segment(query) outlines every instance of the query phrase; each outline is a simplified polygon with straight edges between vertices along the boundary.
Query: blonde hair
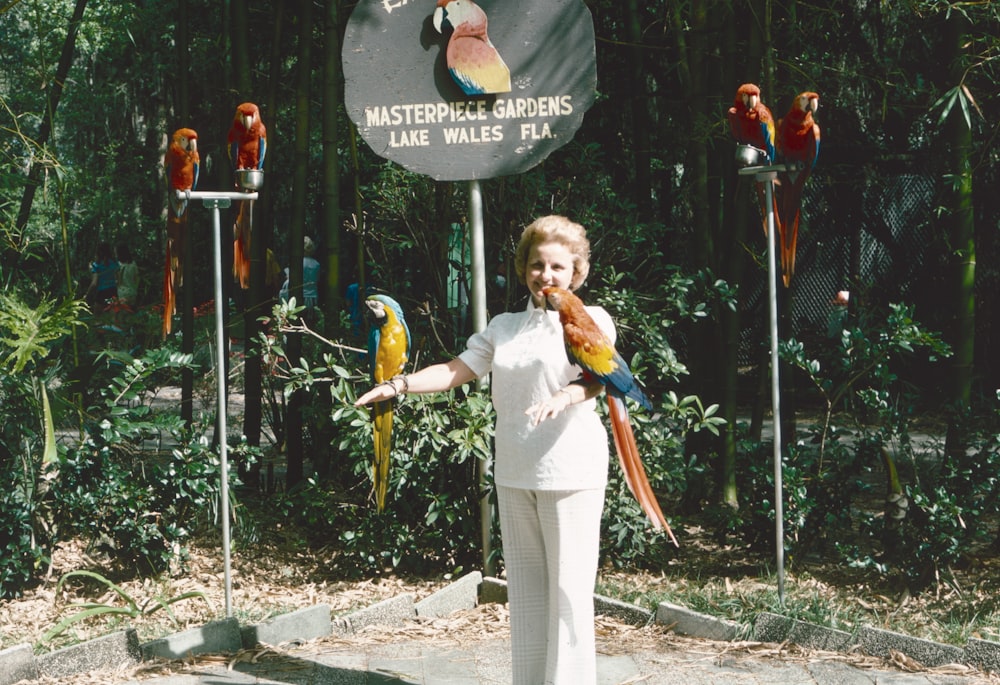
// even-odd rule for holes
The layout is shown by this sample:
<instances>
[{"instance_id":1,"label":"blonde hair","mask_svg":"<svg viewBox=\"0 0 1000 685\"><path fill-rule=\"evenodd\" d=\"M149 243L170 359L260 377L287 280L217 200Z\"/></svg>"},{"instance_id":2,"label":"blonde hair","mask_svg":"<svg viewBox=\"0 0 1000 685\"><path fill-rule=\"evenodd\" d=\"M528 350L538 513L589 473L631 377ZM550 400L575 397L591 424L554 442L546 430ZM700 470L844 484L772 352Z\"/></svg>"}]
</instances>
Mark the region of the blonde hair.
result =
<instances>
[{"instance_id":1,"label":"blonde hair","mask_svg":"<svg viewBox=\"0 0 1000 685\"><path fill-rule=\"evenodd\" d=\"M309 236L305 236L303 240L303 251L304 255L308 257L312 257L315 252L315 243Z\"/></svg>"},{"instance_id":2,"label":"blonde hair","mask_svg":"<svg viewBox=\"0 0 1000 685\"><path fill-rule=\"evenodd\" d=\"M589 273L590 263L590 244L583 226L559 215L549 215L537 219L526 227L522 233L515 254L515 270L520 283L525 283L528 256L532 247L540 243L555 242L566 246L573 256L574 273L570 283L570 290L576 290L582 285Z\"/></svg>"}]
</instances>

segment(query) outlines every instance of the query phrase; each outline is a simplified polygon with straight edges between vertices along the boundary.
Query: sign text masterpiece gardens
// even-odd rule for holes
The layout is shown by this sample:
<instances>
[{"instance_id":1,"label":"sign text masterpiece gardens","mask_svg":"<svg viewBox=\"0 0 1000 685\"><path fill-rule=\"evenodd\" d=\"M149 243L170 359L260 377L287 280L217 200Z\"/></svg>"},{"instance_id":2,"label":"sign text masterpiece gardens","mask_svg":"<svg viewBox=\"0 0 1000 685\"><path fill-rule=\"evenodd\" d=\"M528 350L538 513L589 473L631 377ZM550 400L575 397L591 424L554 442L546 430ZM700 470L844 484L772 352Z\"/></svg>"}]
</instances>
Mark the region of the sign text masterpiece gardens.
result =
<instances>
[{"instance_id":1,"label":"sign text masterpiece gardens","mask_svg":"<svg viewBox=\"0 0 1000 685\"><path fill-rule=\"evenodd\" d=\"M573 138L594 98L596 75L592 18L582 0L538 0L477 1L489 18L489 39L509 71L509 92L467 95L449 72L446 56L448 41L460 29L438 31L433 23L433 2L362 0L351 14L343 50L346 108L365 141L377 153L413 171L441 180L470 180L515 174L529 169Z\"/></svg>"}]
</instances>

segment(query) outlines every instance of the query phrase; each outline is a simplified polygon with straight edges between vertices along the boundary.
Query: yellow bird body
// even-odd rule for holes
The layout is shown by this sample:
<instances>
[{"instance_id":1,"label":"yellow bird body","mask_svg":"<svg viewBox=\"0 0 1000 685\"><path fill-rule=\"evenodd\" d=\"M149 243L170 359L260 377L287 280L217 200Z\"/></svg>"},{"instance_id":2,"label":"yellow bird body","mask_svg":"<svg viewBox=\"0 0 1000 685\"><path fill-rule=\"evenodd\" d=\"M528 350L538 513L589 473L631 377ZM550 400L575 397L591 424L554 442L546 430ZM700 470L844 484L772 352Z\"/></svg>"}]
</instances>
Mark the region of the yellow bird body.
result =
<instances>
[{"instance_id":1,"label":"yellow bird body","mask_svg":"<svg viewBox=\"0 0 1000 685\"><path fill-rule=\"evenodd\" d=\"M369 334L368 347L372 381L377 384L385 382L402 373L408 360L410 347L410 334L400 305L389 296L378 294L366 298L366 304L374 321ZM384 511L389 479L394 400L375 402L372 408L373 438L374 442L373 485L377 511Z\"/></svg>"}]
</instances>

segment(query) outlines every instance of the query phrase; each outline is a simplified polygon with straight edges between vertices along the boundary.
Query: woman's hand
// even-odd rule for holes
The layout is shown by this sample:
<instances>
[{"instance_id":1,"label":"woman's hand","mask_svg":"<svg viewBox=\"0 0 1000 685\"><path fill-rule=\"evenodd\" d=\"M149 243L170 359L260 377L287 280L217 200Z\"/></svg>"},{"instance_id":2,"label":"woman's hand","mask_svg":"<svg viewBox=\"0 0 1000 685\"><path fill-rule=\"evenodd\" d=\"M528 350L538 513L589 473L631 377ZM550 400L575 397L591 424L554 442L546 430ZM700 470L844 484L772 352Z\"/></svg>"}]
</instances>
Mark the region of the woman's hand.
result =
<instances>
[{"instance_id":1,"label":"woman's hand","mask_svg":"<svg viewBox=\"0 0 1000 685\"><path fill-rule=\"evenodd\" d=\"M524 413L531 417L532 426L536 426L546 419L554 418L567 408L573 403L573 397L569 388L563 388L558 391L549 398L528 408Z\"/></svg>"},{"instance_id":2,"label":"woman's hand","mask_svg":"<svg viewBox=\"0 0 1000 685\"><path fill-rule=\"evenodd\" d=\"M356 399L354 406L362 406L374 402L390 400L396 397L400 392L402 385L400 377L394 377L393 379L379 383Z\"/></svg>"}]
</instances>

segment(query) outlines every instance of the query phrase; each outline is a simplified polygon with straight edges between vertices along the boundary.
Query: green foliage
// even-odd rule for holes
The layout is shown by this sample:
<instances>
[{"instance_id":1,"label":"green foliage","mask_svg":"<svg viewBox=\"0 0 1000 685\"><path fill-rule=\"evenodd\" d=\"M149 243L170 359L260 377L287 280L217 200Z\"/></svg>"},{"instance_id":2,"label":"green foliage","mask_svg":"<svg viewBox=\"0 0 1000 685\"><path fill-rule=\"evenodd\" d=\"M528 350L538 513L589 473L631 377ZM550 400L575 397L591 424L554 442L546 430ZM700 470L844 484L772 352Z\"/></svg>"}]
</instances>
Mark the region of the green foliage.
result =
<instances>
[{"instance_id":1,"label":"green foliage","mask_svg":"<svg viewBox=\"0 0 1000 685\"><path fill-rule=\"evenodd\" d=\"M141 400L146 396L147 384L166 369L179 369L191 365L191 356L157 348L136 359L126 360L121 372L102 393L101 419L95 423L87 439L66 449L58 466L58 478L53 481L53 496L66 536L80 535L97 549L112 554L118 564L146 573L155 573L169 568L171 563L183 559L183 542L191 535L190 525L202 515L207 523L218 509L220 463L216 451L210 447L207 438L185 428L177 415L154 411ZM164 432L179 444L166 455L135 454L135 443Z\"/></svg>"},{"instance_id":2,"label":"green foliage","mask_svg":"<svg viewBox=\"0 0 1000 685\"><path fill-rule=\"evenodd\" d=\"M491 456L493 413L487 394L464 387L445 393L407 396L396 405L393 429L392 461L386 511L378 515L370 499L372 432L368 409L353 407L355 378L344 376L335 380L332 419L338 430L333 448L342 467L340 482L312 480L282 497L277 507L311 535L310 544L332 548L335 555L330 565L350 577L360 577L375 572L433 573L443 567L455 571L474 562L470 555L478 546L478 496L490 496L491 485L480 495L476 479L477 461Z\"/></svg>"},{"instance_id":3,"label":"green foliage","mask_svg":"<svg viewBox=\"0 0 1000 685\"><path fill-rule=\"evenodd\" d=\"M651 484L661 501L661 507L669 511L665 503L678 499L686 491L690 478L704 469L695 459L687 461L683 451L686 435L704 430L715 435L726 421L717 415L718 405L705 406L699 397L692 395L679 397L674 390L665 390L688 373L669 341L679 325L707 317L713 302L730 300L724 282L707 284L702 274L692 278L675 269L666 269L667 277L648 298L619 286L624 275L611 270L608 286L597 290L597 300L615 319L621 337L615 346L623 353L635 348L631 364L632 372L646 388L656 408L652 416L637 408L629 409L637 444ZM661 559L672 548L664 533L650 534L645 516L627 487L617 464L612 464L607 500L602 526L605 555L617 565L638 565ZM600 402L601 411L606 414L606 403Z\"/></svg>"},{"instance_id":4,"label":"green foliage","mask_svg":"<svg viewBox=\"0 0 1000 685\"><path fill-rule=\"evenodd\" d=\"M64 586L72 580L81 579L94 581L122 601L125 605L118 605L102 602L90 602L74 603L69 607L80 610L64 618L44 634L41 639L41 643L49 643L64 633L75 624L94 618L112 616L121 616L135 618L163 610L179 625L170 608L175 603L192 599L201 599L209 603L203 592L191 591L167 598L156 596L148 598L140 604L138 600L129 595L124 589L99 573L83 570L69 571L61 577L56 585L54 592L57 598Z\"/></svg>"},{"instance_id":5,"label":"green foliage","mask_svg":"<svg viewBox=\"0 0 1000 685\"><path fill-rule=\"evenodd\" d=\"M179 418L171 412L153 412L148 402L151 388L166 378L164 374L191 366L191 357L159 347L136 359L120 353L104 353L118 372L99 393L99 402L88 410L93 419L83 440L62 447L48 459L45 435L53 432L51 411L47 411L47 395L37 395L39 383L24 374L0 375L0 387L10 419L25 416L19 439L44 449L5 453L0 465L11 486L0 502L0 521L7 534L2 541L5 552L0 562L0 595L15 597L43 573L48 562L48 550L59 541L80 536L94 548L111 554L118 566L153 574L184 558L183 544L200 516L207 522L218 509L219 461L205 437L185 428ZM137 452L143 440L168 434L179 446L165 455Z\"/></svg>"},{"instance_id":6,"label":"green foliage","mask_svg":"<svg viewBox=\"0 0 1000 685\"><path fill-rule=\"evenodd\" d=\"M60 302L43 298L34 308L14 294L0 292L0 344L9 351L2 361L14 373L19 373L38 359L46 356L55 342L70 334L74 326L81 326L80 315L85 308L85 303L68 298Z\"/></svg>"},{"instance_id":7,"label":"green foliage","mask_svg":"<svg viewBox=\"0 0 1000 685\"><path fill-rule=\"evenodd\" d=\"M55 424L47 384L53 381L57 366L48 360L52 349L80 323L81 303L70 300L59 302L44 298L33 308L16 293L12 291L0 294L0 350L6 350L0 375L0 403L4 408L4 421L0 428L0 476L9 485L0 501L0 549L0 597L18 596L47 565L53 536L51 526L46 524L46 499L51 481L47 471L56 459Z\"/></svg>"},{"instance_id":8,"label":"green foliage","mask_svg":"<svg viewBox=\"0 0 1000 685\"><path fill-rule=\"evenodd\" d=\"M873 569L891 578L900 580L913 594L949 580L954 569L963 565L966 559L978 549L995 542L993 527L1000 507L1000 413L995 404L992 416L974 417L969 413L956 419L964 424L961 428L969 438L967 449L958 452L942 451L937 457L933 467L922 469L923 475L904 487L909 505L906 518L891 528L884 517L872 516L861 521L862 530L872 539L883 542L884 547L877 553L866 553L856 547L843 546L844 555L856 566ZM911 454L910 459L928 459Z\"/></svg>"},{"instance_id":9,"label":"green foliage","mask_svg":"<svg viewBox=\"0 0 1000 685\"><path fill-rule=\"evenodd\" d=\"M4 599L20 596L24 589L31 586L41 570L47 567L51 547L36 536L33 514L35 503L26 496L25 489L19 486L22 482L6 477L20 475L3 473L6 482L16 482L15 487L5 487L0 495L0 598Z\"/></svg>"},{"instance_id":10,"label":"green foliage","mask_svg":"<svg viewBox=\"0 0 1000 685\"><path fill-rule=\"evenodd\" d=\"M846 543L852 522L847 515L864 486L859 474L873 467L878 451L898 444L903 455L916 462L909 429L913 401L897 369L922 354L927 364L950 353L938 335L927 331L912 317L911 308L891 304L886 312L862 311L857 322L844 328L817 358L807 357L804 344L791 340L781 346L781 357L803 372L824 400L827 410L810 441L800 441L783 456L786 546L793 554L833 542L852 562L904 580L912 591L919 591L937 579L940 570L958 562L984 534L986 517L997 512L998 466L993 433L964 429L967 434L985 436L981 450L959 455L945 455L928 483L917 481L905 489L911 508L901 528L887 531L887 520L879 510L861 521L861 530L868 537L863 546L877 551L865 554L861 544ZM750 459L749 476L758 506L742 522L744 535L752 542L761 542L759 531L773 521L773 476L754 464L764 463L763 457ZM841 440L842 432L830 423L834 409L847 409L859 419L853 445ZM894 470L886 475L888 493L898 488Z\"/></svg>"}]
</instances>

